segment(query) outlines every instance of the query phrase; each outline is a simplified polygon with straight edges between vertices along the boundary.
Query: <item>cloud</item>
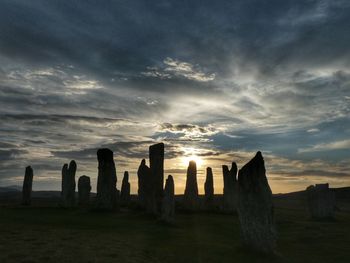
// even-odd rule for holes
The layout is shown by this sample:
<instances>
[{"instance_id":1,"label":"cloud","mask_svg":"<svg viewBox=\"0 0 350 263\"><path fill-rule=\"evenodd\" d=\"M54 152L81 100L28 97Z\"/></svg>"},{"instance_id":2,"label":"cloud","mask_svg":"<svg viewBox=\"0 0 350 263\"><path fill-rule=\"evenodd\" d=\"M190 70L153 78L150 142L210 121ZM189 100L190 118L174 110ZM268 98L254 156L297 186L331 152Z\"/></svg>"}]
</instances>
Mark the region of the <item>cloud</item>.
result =
<instances>
[{"instance_id":1,"label":"cloud","mask_svg":"<svg viewBox=\"0 0 350 263\"><path fill-rule=\"evenodd\" d=\"M218 130L217 130L213 127L209 125L207 126L202 126L190 124L179 124L164 123L160 124L160 130L163 132L168 132L176 134L183 134L185 137L190 138L194 138L208 136L214 135L214 134L218 133Z\"/></svg>"},{"instance_id":2,"label":"cloud","mask_svg":"<svg viewBox=\"0 0 350 263\"><path fill-rule=\"evenodd\" d=\"M23 150L14 149L2 150L0 148L0 160L3 161L7 160L11 160L15 159L24 154L28 153L27 151Z\"/></svg>"},{"instance_id":3,"label":"cloud","mask_svg":"<svg viewBox=\"0 0 350 263\"><path fill-rule=\"evenodd\" d=\"M164 79L170 79L176 77L182 77L187 79L196 81L200 82L204 82L213 81L215 78L215 73L205 73L201 70L199 66L195 66L187 62L183 62L178 60L167 57L167 58L163 60L163 67L159 68L154 66L152 67L147 67L147 71L140 73L143 75L149 77L154 77Z\"/></svg>"},{"instance_id":4,"label":"cloud","mask_svg":"<svg viewBox=\"0 0 350 263\"><path fill-rule=\"evenodd\" d=\"M167 170L179 171L184 168L178 163L182 156L194 152L215 168L236 158L244 164L256 150L266 151L268 168L276 178L290 182L292 176L305 179L303 171L315 178L325 172L343 178L342 173L349 169L347 141L350 135L350 113L349 94L350 82L348 33L350 4L346 1L250 1L194 1L187 5L180 1L166 1L150 3L146 1L109 1L102 5L92 1L33 1L3 1L0 11L0 116L2 120L0 130L1 151L0 178L21 178L25 165L32 164L45 185L59 185L60 167L71 158L77 158L80 169L94 178L96 174L95 150L103 145L114 148L119 168L136 171L140 158L147 155L148 145L161 140L167 144ZM182 182L179 173L177 179Z\"/></svg>"},{"instance_id":5,"label":"cloud","mask_svg":"<svg viewBox=\"0 0 350 263\"><path fill-rule=\"evenodd\" d=\"M321 131L319 129L315 128L310 128L312 129L308 129L307 132L310 133L315 133Z\"/></svg>"},{"instance_id":6,"label":"cloud","mask_svg":"<svg viewBox=\"0 0 350 263\"><path fill-rule=\"evenodd\" d=\"M340 141L336 141L328 143L321 143L308 148L302 148L298 151L302 153L305 152L311 152L324 151L335 150L350 149L350 140L342 140Z\"/></svg>"}]
</instances>

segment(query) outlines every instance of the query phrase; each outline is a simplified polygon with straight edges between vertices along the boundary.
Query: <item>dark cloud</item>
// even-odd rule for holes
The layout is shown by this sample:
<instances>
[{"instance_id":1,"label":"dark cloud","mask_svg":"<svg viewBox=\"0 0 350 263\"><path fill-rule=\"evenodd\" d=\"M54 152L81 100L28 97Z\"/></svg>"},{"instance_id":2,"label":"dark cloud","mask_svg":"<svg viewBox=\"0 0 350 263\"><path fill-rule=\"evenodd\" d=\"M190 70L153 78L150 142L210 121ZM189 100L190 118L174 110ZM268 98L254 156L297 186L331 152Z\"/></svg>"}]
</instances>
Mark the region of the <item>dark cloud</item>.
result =
<instances>
[{"instance_id":1,"label":"dark cloud","mask_svg":"<svg viewBox=\"0 0 350 263\"><path fill-rule=\"evenodd\" d=\"M189 133L194 137L198 136L199 135L209 135L217 132L215 128L213 127L202 127L198 125L188 124L176 124L166 123L162 123L160 126L161 130L165 131L178 133L179 132L184 134Z\"/></svg>"},{"instance_id":2,"label":"dark cloud","mask_svg":"<svg viewBox=\"0 0 350 263\"><path fill-rule=\"evenodd\" d=\"M13 149L9 149L7 150L0 150L0 160L2 161L11 160L15 159L28 152L24 150Z\"/></svg>"}]
</instances>

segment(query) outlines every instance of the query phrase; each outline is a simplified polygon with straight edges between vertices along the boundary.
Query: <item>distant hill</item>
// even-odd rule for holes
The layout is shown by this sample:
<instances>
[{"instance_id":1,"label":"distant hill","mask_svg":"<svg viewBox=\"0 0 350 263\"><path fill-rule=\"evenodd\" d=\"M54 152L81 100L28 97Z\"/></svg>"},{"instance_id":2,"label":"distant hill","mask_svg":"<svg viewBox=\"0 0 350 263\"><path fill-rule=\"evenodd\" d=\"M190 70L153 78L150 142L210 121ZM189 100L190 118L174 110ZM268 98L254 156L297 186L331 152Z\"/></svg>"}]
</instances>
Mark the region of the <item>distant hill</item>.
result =
<instances>
[{"instance_id":1,"label":"distant hill","mask_svg":"<svg viewBox=\"0 0 350 263\"><path fill-rule=\"evenodd\" d=\"M304 189L303 191L299 191L287 193L283 193L273 194L274 199L304 199L306 196L306 192ZM11 196L15 196L20 194L22 190L22 187L18 186L8 186L4 187L0 187L0 194L2 197ZM60 191L33 191L32 196L34 198L59 198L61 194L61 192ZM330 188L335 192L337 200L338 199L342 199L350 201L350 187L343 187L341 188ZM182 198L182 194L178 195L176 195L176 198ZM221 198L219 197L223 195L215 194L216 198ZM93 197L94 195L95 197L96 193L91 193ZM136 195L132 195L135 197L136 199Z\"/></svg>"},{"instance_id":2,"label":"distant hill","mask_svg":"<svg viewBox=\"0 0 350 263\"><path fill-rule=\"evenodd\" d=\"M288 193L284 193L274 194L274 197L279 198L291 198L295 199L304 198L306 194L306 191L304 190L300 191L292 192ZM335 193L337 199L349 199L350 201L350 187L343 187L341 188L331 188Z\"/></svg>"},{"instance_id":3,"label":"distant hill","mask_svg":"<svg viewBox=\"0 0 350 263\"><path fill-rule=\"evenodd\" d=\"M350 201L350 187L344 187L340 188L333 188L334 192L335 190L336 198L339 199L348 199L346 200Z\"/></svg>"},{"instance_id":4,"label":"distant hill","mask_svg":"<svg viewBox=\"0 0 350 263\"><path fill-rule=\"evenodd\" d=\"M15 185L11 186L0 187L0 193L14 192L18 192L22 191L22 187Z\"/></svg>"}]
</instances>

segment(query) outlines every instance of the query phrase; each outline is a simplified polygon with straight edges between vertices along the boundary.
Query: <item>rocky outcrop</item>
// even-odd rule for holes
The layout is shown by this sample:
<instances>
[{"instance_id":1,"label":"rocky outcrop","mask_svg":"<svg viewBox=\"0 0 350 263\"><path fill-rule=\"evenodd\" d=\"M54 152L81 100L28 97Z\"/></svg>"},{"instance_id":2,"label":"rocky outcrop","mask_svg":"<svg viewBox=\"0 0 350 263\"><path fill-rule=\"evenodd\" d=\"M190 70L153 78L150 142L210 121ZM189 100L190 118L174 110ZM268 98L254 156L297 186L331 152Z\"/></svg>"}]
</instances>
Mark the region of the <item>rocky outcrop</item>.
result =
<instances>
[{"instance_id":1,"label":"rocky outcrop","mask_svg":"<svg viewBox=\"0 0 350 263\"><path fill-rule=\"evenodd\" d=\"M237 166L235 162L232 162L232 166L229 170L228 166L224 165L222 166L223 174L223 180L224 184L223 193L223 210L226 212L234 212L236 211L237 203L237 194L238 196L237 189Z\"/></svg>"},{"instance_id":2,"label":"rocky outcrop","mask_svg":"<svg viewBox=\"0 0 350 263\"><path fill-rule=\"evenodd\" d=\"M214 192L213 177L212 168L208 167L206 169L206 180L204 185L205 195L204 205L206 209L208 209L212 208L213 204L214 196Z\"/></svg>"},{"instance_id":3,"label":"rocky outcrop","mask_svg":"<svg viewBox=\"0 0 350 263\"><path fill-rule=\"evenodd\" d=\"M147 213L156 214L157 210L156 206L155 197L154 187L151 173L151 169L146 165L146 162L143 158L137 172L138 176L138 198L139 204Z\"/></svg>"},{"instance_id":4,"label":"rocky outcrop","mask_svg":"<svg viewBox=\"0 0 350 263\"><path fill-rule=\"evenodd\" d=\"M121 196L120 194L121 201L122 203L127 204L130 202L130 190L129 175L128 171L125 171L124 174L123 181L122 179Z\"/></svg>"},{"instance_id":5,"label":"rocky outcrop","mask_svg":"<svg viewBox=\"0 0 350 263\"><path fill-rule=\"evenodd\" d=\"M174 182L173 177L169 175L166 181L165 187L164 190L164 194L162 204L161 216L161 220L168 223L172 223L174 222L175 208L174 186Z\"/></svg>"},{"instance_id":6,"label":"rocky outcrop","mask_svg":"<svg viewBox=\"0 0 350 263\"><path fill-rule=\"evenodd\" d=\"M96 208L103 210L112 210L116 209L118 205L117 202L117 190L116 188L117 178L115 165L113 157L113 151L106 148L97 150L98 168L97 188L96 203Z\"/></svg>"},{"instance_id":7,"label":"rocky outcrop","mask_svg":"<svg viewBox=\"0 0 350 263\"><path fill-rule=\"evenodd\" d=\"M334 214L336 205L335 200L335 195L333 191L329 187L329 183L325 184L318 184L309 186L306 190L307 194L308 207L312 218L317 219L330 219L334 218Z\"/></svg>"},{"instance_id":8,"label":"rocky outcrop","mask_svg":"<svg viewBox=\"0 0 350 263\"><path fill-rule=\"evenodd\" d=\"M23 183L22 194L22 204L25 205L30 205L31 203L32 181L33 183L33 168L32 170L31 166L27 166L25 170L25 174Z\"/></svg>"},{"instance_id":9,"label":"rocky outcrop","mask_svg":"<svg viewBox=\"0 0 350 263\"><path fill-rule=\"evenodd\" d=\"M156 205L157 212L160 213L161 209L162 202L163 196L164 172L164 145L163 143L159 143L157 144L151 145L149 148L149 153L150 167L154 194Z\"/></svg>"},{"instance_id":10,"label":"rocky outcrop","mask_svg":"<svg viewBox=\"0 0 350 263\"><path fill-rule=\"evenodd\" d=\"M61 193L62 201L62 206L67 208L76 206L75 205L75 190L76 186L75 177L77 167L76 163L73 159L68 166L68 164L64 164L64 165L62 169L62 189Z\"/></svg>"},{"instance_id":11,"label":"rocky outcrop","mask_svg":"<svg viewBox=\"0 0 350 263\"><path fill-rule=\"evenodd\" d=\"M272 200L272 194L265 172L266 172L263 158L261 152L257 152L256 156L250 161L239 171L238 180L238 188L239 192L238 201L238 212L241 232L244 244L249 248L264 253L274 253L276 244L276 234L274 224L274 210Z\"/></svg>"},{"instance_id":12,"label":"rocky outcrop","mask_svg":"<svg viewBox=\"0 0 350 263\"><path fill-rule=\"evenodd\" d=\"M78 200L79 206L88 206L90 201L90 197L91 187L90 177L84 175L78 178L78 192L79 202Z\"/></svg>"},{"instance_id":13,"label":"rocky outcrop","mask_svg":"<svg viewBox=\"0 0 350 263\"><path fill-rule=\"evenodd\" d=\"M198 209L199 203L198 191L197 178L197 171L196 164L194 161L190 161L188 166L187 173L186 186L184 194L184 200L183 204L185 209L187 210L194 211Z\"/></svg>"}]
</instances>

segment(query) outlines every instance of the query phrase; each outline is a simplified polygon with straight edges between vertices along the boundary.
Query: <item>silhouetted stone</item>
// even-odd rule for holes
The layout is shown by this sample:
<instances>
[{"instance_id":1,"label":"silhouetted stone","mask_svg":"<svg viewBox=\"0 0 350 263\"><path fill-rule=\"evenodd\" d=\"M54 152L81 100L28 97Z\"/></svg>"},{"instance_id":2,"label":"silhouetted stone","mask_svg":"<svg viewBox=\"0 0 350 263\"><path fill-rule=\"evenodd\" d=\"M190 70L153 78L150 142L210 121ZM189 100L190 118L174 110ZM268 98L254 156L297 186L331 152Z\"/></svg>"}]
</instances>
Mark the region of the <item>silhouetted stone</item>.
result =
<instances>
[{"instance_id":1,"label":"silhouetted stone","mask_svg":"<svg viewBox=\"0 0 350 263\"><path fill-rule=\"evenodd\" d=\"M142 160L137 172L138 178L138 202L141 207L145 208L145 198L146 192L145 190L146 186L145 184L146 178L150 172L149 167L145 164L146 162L144 158L143 160Z\"/></svg>"},{"instance_id":2,"label":"silhouetted stone","mask_svg":"<svg viewBox=\"0 0 350 263\"><path fill-rule=\"evenodd\" d=\"M88 206L90 201L90 197L91 187L90 177L84 175L78 178L78 187L79 205L82 206Z\"/></svg>"},{"instance_id":3,"label":"silhouetted stone","mask_svg":"<svg viewBox=\"0 0 350 263\"><path fill-rule=\"evenodd\" d=\"M31 166L27 166L25 170L25 174L23 183L22 194L22 204L25 205L30 205L31 203L32 181L33 183L33 168L32 170Z\"/></svg>"},{"instance_id":4,"label":"silhouetted stone","mask_svg":"<svg viewBox=\"0 0 350 263\"><path fill-rule=\"evenodd\" d=\"M237 194L238 196L237 181L236 177L237 175L237 166L235 162L232 162L232 166L230 171L228 167L229 166L224 165L222 166L223 174L223 180L224 184L223 193L223 210L227 212L235 212L237 207Z\"/></svg>"},{"instance_id":5,"label":"silhouetted stone","mask_svg":"<svg viewBox=\"0 0 350 263\"><path fill-rule=\"evenodd\" d=\"M116 188L116 204L114 210L119 211L120 207L121 199L120 195L121 197L121 191Z\"/></svg>"},{"instance_id":6,"label":"silhouetted stone","mask_svg":"<svg viewBox=\"0 0 350 263\"><path fill-rule=\"evenodd\" d=\"M157 143L159 144L151 145L149 148L149 156L152 181L153 188L155 199L156 204L157 212L161 212L161 208L163 196L164 173L164 144L162 143Z\"/></svg>"},{"instance_id":7,"label":"silhouetted stone","mask_svg":"<svg viewBox=\"0 0 350 263\"><path fill-rule=\"evenodd\" d=\"M96 198L96 205L97 209L108 210L112 210L117 208L117 191L116 187L117 179L115 164L113 158L113 151L106 148L97 150L98 166L97 193Z\"/></svg>"},{"instance_id":8,"label":"silhouetted stone","mask_svg":"<svg viewBox=\"0 0 350 263\"><path fill-rule=\"evenodd\" d=\"M197 171L196 164L194 161L190 161L188 166L187 173L186 186L184 196L184 208L187 210L196 210L198 209L199 201L198 194L197 175Z\"/></svg>"},{"instance_id":9,"label":"silhouetted stone","mask_svg":"<svg viewBox=\"0 0 350 263\"><path fill-rule=\"evenodd\" d=\"M313 219L330 219L334 218L335 206L336 206L335 201L335 196L333 191L329 187L329 183L325 184L316 184L315 186L311 185L312 186L307 187L307 196L309 211Z\"/></svg>"},{"instance_id":10,"label":"silhouetted stone","mask_svg":"<svg viewBox=\"0 0 350 263\"><path fill-rule=\"evenodd\" d=\"M137 173L138 175L138 187L139 185L138 193L138 197L139 203L142 208L146 210L147 214L148 213L156 214L156 210L155 195L152 177L151 173L151 169L146 165L146 163L145 159L143 159L140 165Z\"/></svg>"},{"instance_id":11,"label":"silhouetted stone","mask_svg":"<svg viewBox=\"0 0 350 263\"><path fill-rule=\"evenodd\" d=\"M62 169L62 189L61 193L62 201L62 205L67 208L76 206L75 205L75 187L76 189L75 175L77 167L76 162L72 160L69 165L65 164L64 165Z\"/></svg>"},{"instance_id":12,"label":"silhouetted stone","mask_svg":"<svg viewBox=\"0 0 350 263\"><path fill-rule=\"evenodd\" d=\"M175 208L174 188L174 183L173 178L170 174L166 180L164 191L164 194L162 204L161 216L161 220L165 222L170 223L174 222Z\"/></svg>"},{"instance_id":13,"label":"silhouetted stone","mask_svg":"<svg viewBox=\"0 0 350 263\"><path fill-rule=\"evenodd\" d=\"M204 185L205 195L205 204L206 208L211 208L212 204L213 206L214 194L213 177L212 169L209 167L207 167L206 172L206 180Z\"/></svg>"},{"instance_id":14,"label":"silhouetted stone","mask_svg":"<svg viewBox=\"0 0 350 263\"><path fill-rule=\"evenodd\" d=\"M276 236L274 224L274 210L272 200L272 194L265 172L264 160L262 156L261 152L257 152L256 156L243 167L239 172L238 179L239 188L238 205L238 212L242 237L245 244L249 248L265 253L273 253L276 245Z\"/></svg>"},{"instance_id":15,"label":"silhouetted stone","mask_svg":"<svg viewBox=\"0 0 350 263\"><path fill-rule=\"evenodd\" d=\"M121 193L120 198L121 196L121 202L128 204L130 200L130 191L129 174L127 170L126 172L125 170L124 175L122 182Z\"/></svg>"}]
</instances>

